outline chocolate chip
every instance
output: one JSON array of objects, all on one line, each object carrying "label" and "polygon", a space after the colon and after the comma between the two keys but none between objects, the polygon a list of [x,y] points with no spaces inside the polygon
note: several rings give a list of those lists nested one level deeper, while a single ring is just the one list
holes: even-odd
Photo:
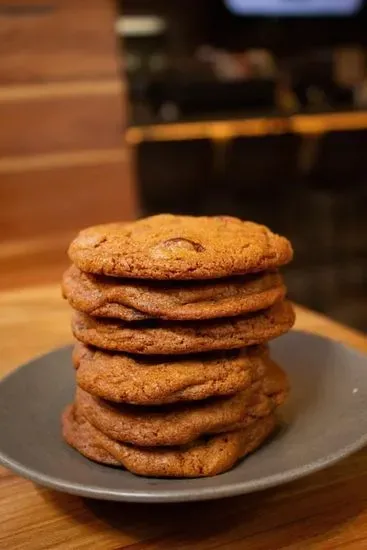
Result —
[{"label": "chocolate chip", "polygon": [[205,248],[199,243],[186,238],[176,237],[178,238],[173,238],[165,241],[164,240],[163,245],[168,248],[176,248],[190,250],[194,249],[197,252],[201,252],[205,250]]},{"label": "chocolate chip", "polygon": [[93,248],[97,248],[101,245],[107,241],[107,236],[104,236],[100,238],[100,240],[93,245],[95,247]]}]

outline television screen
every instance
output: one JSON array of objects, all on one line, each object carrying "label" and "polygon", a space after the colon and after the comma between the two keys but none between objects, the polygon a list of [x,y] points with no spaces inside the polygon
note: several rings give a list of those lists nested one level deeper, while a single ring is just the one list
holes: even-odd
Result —
[{"label": "television screen", "polygon": [[225,0],[226,4],[230,11],[238,15],[269,16],[344,16],[353,15],[359,11],[363,4],[363,0]]}]

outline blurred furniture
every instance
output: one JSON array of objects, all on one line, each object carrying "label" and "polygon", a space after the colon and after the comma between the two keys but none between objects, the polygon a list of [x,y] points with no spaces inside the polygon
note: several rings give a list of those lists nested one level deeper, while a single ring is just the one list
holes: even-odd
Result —
[{"label": "blurred furniture", "polygon": [[210,188],[210,184],[213,178],[214,167],[212,146],[209,140],[195,140],[191,141],[143,142],[136,149],[136,170],[143,210],[146,214],[158,213],[164,211],[196,214],[200,213],[202,199]]},{"label": "blurred furniture", "polygon": [[56,264],[66,262],[65,247],[74,231],[83,226],[116,218],[127,219],[135,216],[136,206],[130,170],[129,152],[124,143],[123,134],[125,126],[125,83],[121,81],[114,28],[116,6],[112,0],[50,0],[46,2],[39,0],[0,0],[0,38],[2,53],[0,60],[0,269],[3,274],[0,285],[14,281],[14,273],[20,283],[22,270],[23,278],[31,282],[33,265],[44,263],[50,275],[55,265],[55,274],[61,270]]},{"label": "blurred furniture", "polygon": [[301,298],[309,306],[325,312],[329,315],[367,331],[366,265],[367,233],[366,203],[367,199],[367,168],[365,154],[367,147],[367,131],[326,133],[315,141],[314,158],[302,182],[297,203],[298,237],[294,242],[296,251],[295,269],[290,268],[288,282],[291,296]]},{"label": "blurred furniture", "polygon": [[317,231],[319,238],[314,244],[319,245],[323,238],[322,229],[326,230],[330,249],[329,258],[334,261],[344,262],[350,260],[357,261],[359,256],[364,257],[367,249],[367,221],[365,213],[365,207],[367,196],[367,169],[365,153],[367,149],[367,130],[327,133],[318,139],[314,161],[304,180],[305,191],[313,202],[313,212],[319,211],[319,227]]},{"label": "blurred furniture", "polygon": [[320,139],[318,145],[318,152],[315,164],[309,176],[309,182],[314,188],[339,189],[343,191],[349,188],[352,183],[353,188],[367,184],[366,170],[367,130],[356,130],[354,131],[337,131],[324,134]]},{"label": "blurred furniture", "polygon": [[277,136],[265,136],[242,138],[237,138],[228,143],[224,175],[224,181],[236,198],[239,213],[241,217],[269,225],[277,232],[288,234],[291,239],[291,225],[290,221],[292,197],[299,179],[298,159],[301,140],[299,136],[292,134],[285,134]]},{"label": "blurred furniture", "polygon": [[[162,210],[208,214],[225,214],[249,218],[269,225],[290,238],[295,248],[295,260],[287,269],[288,286],[292,298],[367,331],[367,317],[364,312],[367,299],[364,271],[367,257],[367,218],[365,214],[367,169],[366,158],[367,143],[366,74],[367,35],[366,30],[367,1],[360,2],[355,14],[336,17],[249,17],[237,15],[227,8],[224,0],[188,0],[184,2],[164,0],[118,0],[122,24],[126,14],[152,23],[130,33],[122,33],[130,65],[128,73],[131,102],[126,140],[136,149],[144,211],[148,213]],[[197,164],[194,141],[211,140],[212,158]],[[174,170],[166,156],[169,150],[179,170]],[[190,150],[198,177],[190,173]],[[176,142],[171,150],[167,142]]]},{"label": "blurred furniture", "polygon": [[214,118],[218,112],[229,113],[254,109],[274,109],[276,105],[275,95],[276,91],[275,82],[271,80],[255,79],[247,81],[219,81],[214,79],[200,80],[188,79],[187,75],[172,74],[163,80],[151,82],[147,89],[147,100],[152,107],[157,118],[160,108],[168,102],[177,106],[178,118],[188,116],[202,117],[211,114]]},{"label": "blurred furniture", "polygon": [[[64,494],[37,486],[0,467],[0,509],[2,524],[0,532],[0,548],[35,550],[54,548],[61,550],[93,549],[98,550],[179,549],[208,550],[216,548],[238,550],[245,548],[270,549],[281,548],[286,549],[367,548],[366,524],[367,520],[366,495],[367,473],[366,468],[367,448],[330,468],[284,486],[234,498],[207,502],[160,505],[106,502]],[[0,377],[15,368],[19,363],[71,341],[69,325],[70,312],[66,303],[60,299],[59,287],[54,285],[0,293],[0,315],[3,323],[0,338]],[[367,352],[367,341],[365,337],[322,316],[297,307],[297,328],[329,336]],[[19,334],[24,336],[19,347]]]},{"label": "blurred furniture", "polygon": [[288,190],[290,185],[294,183],[298,173],[298,152],[300,144],[300,137],[291,133],[277,136],[250,137],[233,139],[228,146],[226,165],[227,171],[225,175],[227,180],[231,183],[236,190],[246,195],[249,191],[264,195],[271,195],[280,190]]}]

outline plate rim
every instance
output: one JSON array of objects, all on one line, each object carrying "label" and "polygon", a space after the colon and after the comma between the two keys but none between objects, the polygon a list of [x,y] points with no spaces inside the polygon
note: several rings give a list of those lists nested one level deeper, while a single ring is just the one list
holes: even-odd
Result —
[{"label": "plate rim", "polygon": [[322,470],[333,465],[361,449],[367,444],[367,434],[360,438],[353,444],[345,446],[338,451],[311,463],[307,466],[292,469],[285,472],[249,481],[232,483],[227,483],[215,488],[207,487],[195,489],[161,490],[154,493],[147,491],[135,490],[126,492],[122,489],[114,491],[96,487],[90,487],[77,483],[65,482],[56,477],[52,477],[38,472],[8,458],[0,450],[0,464],[24,478],[44,487],[69,494],[102,500],[128,502],[136,502],[167,503],[211,500],[232,497],[261,491],[270,488],[286,484]]},{"label": "plate rim", "polygon": [[[18,461],[11,458],[0,449],[0,465],[35,483],[48,488],[83,497],[113,501],[157,503],[200,501],[224,498],[255,492],[291,482],[317,472],[336,463],[363,448],[367,443],[367,432],[353,442],[345,445],[336,451],[310,463],[280,473],[245,481],[225,483],[216,487],[210,487],[171,489],[159,489],[152,493],[148,490],[142,490],[106,489],[102,487],[85,485],[75,482],[65,481],[58,477],[48,475],[26,466]],[[348,345],[341,341],[308,331],[300,330],[292,330],[291,333],[330,342],[367,361],[367,355],[361,351]],[[72,348],[72,343],[39,355],[16,368],[0,379],[0,385],[20,371],[31,364],[51,354]]]}]

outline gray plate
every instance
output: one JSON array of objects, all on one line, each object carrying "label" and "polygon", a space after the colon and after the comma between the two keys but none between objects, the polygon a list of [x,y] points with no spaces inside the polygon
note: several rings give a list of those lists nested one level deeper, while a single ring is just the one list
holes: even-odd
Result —
[{"label": "gray plate", "polygon": [[367,441],[367,357],[343,345],[321,337],[301,332],[292,332],[271,344],[272,355],[290,375],[292,391],[288,404],[283,408],[280,427],[275,436],[258,451],[244,460],[229,472],[212,478],[188,480],[161,480],[138,477],[119,469],[96,464],[84,458],[63,442],[60,433],[60,415],[63,408],[73,398],[74,374],[70,358],[71,348],[62,348],[34,360],[7,376],[0,384],[0,463],[37,483],[66,492],[102,499],[151,502],[201,500],[223,497],[260,490],[299,478],[333,463],[362,447]]}]

